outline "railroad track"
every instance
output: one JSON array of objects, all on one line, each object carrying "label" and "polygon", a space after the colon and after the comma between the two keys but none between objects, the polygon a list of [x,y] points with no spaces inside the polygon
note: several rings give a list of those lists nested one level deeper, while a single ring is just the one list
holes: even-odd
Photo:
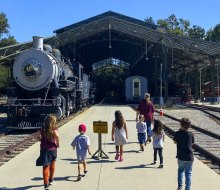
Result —
[{"label": "railroad track", "polygon": [[2,165],[20,153],[32,145],[36,142],[33,137],[34,133],[29,134],[24,132],[16,132],[16,130],[13,130],[8,133],[4,133],[6,134],[0,138],[0,166]]},{"label": "railroad track", "polygon": [[[207,165],[217,173],[220,174],[220,135],[217,134],[211,131],[205,129],[198,126],[192,125],[189,131],[193,133],[195,137],[195,146],[193,147],[194,151],[194,156],[196,157],[205,164]],[[159,110],[156,110],[155,116],[155,119],[160,120],[164,125],[164,130],[167,135],[172,139],[173,139],[174,133],[179,130],[180,126],[180,119],[178,119],[170,115],[166,114],[162,116],[159,115]],[[133,107],[132,108],[136,110],[136,109],[137,108]]]},{"label": "railroad track", "polygon": [[212,107],[203,105],[192,104],[190,105],[186,105],[184,106],[192,108],[198,110],[199,110],[205,113],[210,116],[211,116],[212,120],[213,119],[220,124],[220,108],[216,107]]},{"label": "railroad track", "polygon": [[[7,129],[7,128],[3,126],[1,127],[0,128],[0,166],[1,166],[31,146],[37,142],[38,141],[34,139],[34,135],[36,134],[36,129],[35,131],[31,130],[25,130],[27,131],[21,130]],[[71,120],[75,117],[83,112],[89,108],[90,107],[86,107],[79,111],[77,113],[73,114],[68,117],[63,119],[58,122],[58,128],[60,127]]]},{"label": "railroad track", "polygon": [[[194,155],[200,160],[204,163],[206,164],[217,173],[220,174],[220,135],[214,133],[204,129],[197,126],[192,125],[189,131],[193,133],[195,137],[195,142],[194,151]],[[180,126],[180,119],[178,119],[170,115],[166,114],[163,115],[165,116],[161,116],[160,117],[158,113],[155,117],[155,119],[159,119],[164,124],[164,128],[167,135],[171,138],[173,138],[174,133],[179,130]]]}]

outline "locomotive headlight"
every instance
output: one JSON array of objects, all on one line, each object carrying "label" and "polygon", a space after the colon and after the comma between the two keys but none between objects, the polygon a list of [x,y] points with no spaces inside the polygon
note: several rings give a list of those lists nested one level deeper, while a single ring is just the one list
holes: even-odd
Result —
[{"label": "locomotive headlight", "polygon": [[28,59],[23,63],[22,68],[22,73],[25,78],[30,81],[34,81],[38,80],[38,79],[42,73],[42,68],[41,63],[37,60],[39,59],[34,58],[30,58]]}]

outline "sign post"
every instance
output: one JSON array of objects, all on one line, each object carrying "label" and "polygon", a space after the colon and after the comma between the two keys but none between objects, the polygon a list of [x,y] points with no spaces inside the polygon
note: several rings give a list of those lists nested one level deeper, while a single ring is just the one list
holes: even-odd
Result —
[{"label": "sign post", "polygon": [[99,121],[94,121],[93,124],[93,131],[94,133],[98,133],[98,150],[93,154],[92,158],[100,159],[100,157],[103,158],[109,159],[107,158],[109,158],[106,153],[102,150],[102,133],[108,133],[108,124],[107,122]]}]

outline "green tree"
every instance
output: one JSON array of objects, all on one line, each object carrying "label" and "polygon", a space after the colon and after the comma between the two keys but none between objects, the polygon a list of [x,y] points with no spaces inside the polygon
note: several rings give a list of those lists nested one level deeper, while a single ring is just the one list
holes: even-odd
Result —
[{"label": "green tree", "polygon": [[146,17],[148,18],[144,19],[145,22],[151,24],[156,24],[153,18],[151,17]]},{"label": "green tree", "polygon": [[4,87],[8,86],[9,82],[10,72],[10,68],[4,65],[0,65],[0,88],[4,88]]},{"label": "green tree", "polygon": [[2,47],[9,46],[17,43],[16,42],[16,41],[14,37],[10,35],[9,36],[8,38],[2,38],[0,41],[0,49]]},{"label": "green tree", "polygon": [[161,19],[157,20],[157,24],[162,27],[166,29],[169,32],[176,35],[182,35],[186,36],[188,35],[188,31],[190,26],[190,21],[186,20],[182,18],[178,19],[175,14],[171,14],[167,19]]},{"label": "green tree", "polygon": [[[10,45],[12,45],[16,43],[16,41],[13,36],[9,35],[9,30],[10,26],[9,25],[8,20],[5,13],[1,12],[0,15],[0,48],[3,47]],[[9,85],[10,70],[8,66],[6,65],[1,65],[0,63],[0,93],[2,93],[3,88],[4,88]]]},{"label": "green tree", "polygon": [[159,19],[155,22],[153,18],[151,17],[147,17],[145,20],[145,22],[152,24],[156,24],[155,23],[168,31],[168,32],[173,34],[182,36],[186,36],[199,39],[204,39],[205,37],[205,29],[197,25],[193,25],[191,28],[190,25],[191,25],[189,20],[186,20],[182,18],[177,18],[175,14],[171,14],[168,18],[164,19]]},{"label": "green tree", "polygon": [[128,74],[125,70],[119,67],[113,65],[109,65],[109,66],[104,67],[94,71],[94,77],[96,80],[96,86],[98,91],[96,93],[96,97],[99,99],[110,96],[119,97],[123,96],[123,91],[124,81]]},{"label": "green tree", "polygon": [[200,39],[204,39],[205,37],[205,29],[197,25],[193,25],[192,28],[191,27],[188,31],[188,36],[192,38]]},{"label": "green tree", "polygon": [[214,42],[220,42],[220,24],[217,24],[214,28],[207,31],[206,36],[206,40]]},{"label": "green tree", "polygon": [[[16,41],[13,36],[9,35],[8,34],[9,34],[9,30],[10,26],[9,26],[7,17],[5,13],[1,12],[0,15],[0,47],[2,47],[15,44],[16,42]],[[6,36],[7,36],[8,35],[8,37],[3,37]]]}]

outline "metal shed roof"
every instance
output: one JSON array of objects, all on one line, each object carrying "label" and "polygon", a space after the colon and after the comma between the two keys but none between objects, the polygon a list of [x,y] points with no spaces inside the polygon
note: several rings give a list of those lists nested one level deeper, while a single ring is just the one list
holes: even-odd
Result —
[{"label": "metal shed roof", "polygon": [[[82,48],[82,44],[88,46],[93,43],[102,43],[99,41],[111,41],[117,45],[115,52],[112,50],[116,57],[120,57],[126,61],[134,64],[143,57],[143,53],[148,47],[150,43],[153,46],[159,45],[161,47],[166,47],[169,49],[168,54],[168,64],[172,64],[174,67],[173,71],[179,71],[182,69],[192,70],[196,67],[200,68],[210,63],[209,57],[212,57],[216,59],[216,63],[218,63],[220,59],[220,44],[198,39],[194,39],[182,36],[178,36],[168,33],[163,29],[157,25],[149,24],[143,21],[123,15],[110,11],[107,12],[77,23],[55,30],[56,35],[48,38],[44,39],[44,43],[50,44],[54,47],[58,48],[73,44],[77,46],[73,48]],[[0,48],[0,62],[10,59],[17,54],[28,49],[33,45],[30,41],[26,43],[18,44],[11,46]],[[141,46],[143,50],[137,49],[143,52],[138,52],[136,56],[125,57],[127,53],[123,53],[119,48],[124,42],[129,43],[130,40],[136,46]],[[96,51],[102,51],[101,57],[97,57],[98,61],[108,56],[103,50],[104,45],[100,45],[99,50]],[[97,60],[95,59],[91,59],[87,56],[86,62],[90,64]],[[90,47],[86,48],[96,54],[93,49],[97,47],[93,45]],[[124,36],[126,38],[120,43],[120,37]],[[129,52],[133,48],[129,46],[127,47],[123,46],[125,49],[130,47]],[[81,57],[86,56],[85,52]],[[119,55],[120,52],[124,55]],[[154,47],[150,50],[153,51]]]}]

